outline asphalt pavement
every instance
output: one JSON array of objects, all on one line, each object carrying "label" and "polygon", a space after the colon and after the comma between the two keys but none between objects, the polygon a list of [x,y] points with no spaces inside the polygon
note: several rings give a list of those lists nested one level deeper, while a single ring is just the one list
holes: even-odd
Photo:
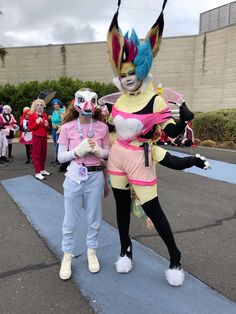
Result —
[{"label": "asphalt pavement", "polygon": [[[236,301],[236,280],[235,267],[236,253],[235,246],[236,224],[235,185],[219,180],[214,180],[196,175],[172,170],[159,166],[158,170],[160,202],[170,221],[177,242],[182,252],[182,262],[185,270],[234,302]],[[12,314],[19,313],[93,313],[92,302],[71,280],[64,282],[59,279],[58,275],[60,264],[58,258],[49,249],[46,243],[29,223],[2,185],[0,185],[0,241],[1,245],[0,256],[0,312]],[[14,142],[13,147],[13,157],[10,162],[0,166],[0,180],[4,180],[34,174],[32,164],[24,164],[25,157],[24,146]],[[168,257],[165,247],[154,230],[148,230],[145,225],[145,219],[132,217],[130,233],[133,238],[164,257]],[[229,163],[236,164],[236,151],[223,150],[195,147],[197,148],[180,148],[176,150],[191,154],[200,153],[209,158]],[[62,184],[64,179],[64,173],[58,172],[59,166],[52,164],[53,158],[53,145],[49,144],[47,164],[47,170],[53,174],[44,182],[60,193],[63,192]],[[114,198],[111,193],[105,200],[103,219],[116,228]],[[114,247],[118,255],[120,247]],[[40,202],[40,196],[35,202]],[[174,147],[165,147],[170,150]],[[150,308],[149,313],[154,313]]]}]

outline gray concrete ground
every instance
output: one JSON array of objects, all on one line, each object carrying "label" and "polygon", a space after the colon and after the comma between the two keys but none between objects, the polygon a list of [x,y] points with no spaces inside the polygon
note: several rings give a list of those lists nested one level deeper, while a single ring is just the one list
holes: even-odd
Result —
[{"label": "gray concrete ground", "polygon": [[[235,185],[194,175],[167,169],[159,165],[158,169],[160,202],[170,221],[178,244],[182,252],[182,260],[184,269],[230,299],[236,301],[236,284],[235,265],[236,255],[235,244],[236,226]],[[44,242],[28,223],[4,189],[0,185],[0,219],[1,223],[0,234],[1,249],[0,254],[0,313],[88,313],[92,312],[89,303],[71,281],[63,282],[58,278],[59,262],[47,248]],[[145,220],[132,217],[131,230],[131,236],[145,245],[150,247],[164,257],[168,257],[165,247],[157,236],[154,230],[147,230],[145,226]],[[25,156],[24,146],[20,144],[13,144],[13,150],[14,160],[7,164],[0,165],[0,180],[6,179],[33,173],[32,165],[24,165]],[[199,148],[178,149],[185,152],[195,153],[199,152],[209,158],[232,163],[236,163],[236,151],[231,151]],[[63,173],[58,173],[58,167],[49,163],[53,160],[53,146],[49,144],[48,161],[47,170],[53,173],[45,183],[62,193]],[[111,192],[104,202],[104,220],[116,227],[114,200]]]}]

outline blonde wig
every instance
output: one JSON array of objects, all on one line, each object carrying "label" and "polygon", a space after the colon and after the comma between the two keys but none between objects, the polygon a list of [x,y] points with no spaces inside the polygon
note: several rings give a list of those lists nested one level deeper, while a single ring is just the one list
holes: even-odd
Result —
[{"label": "blonde wig", "polygon": [[37,99],[33,101],[31,107],[31,112],[35,112],[36,108],[36,105],[39,103],[43,104],[44,109],[46,106],[44,100],[40,99]]}]

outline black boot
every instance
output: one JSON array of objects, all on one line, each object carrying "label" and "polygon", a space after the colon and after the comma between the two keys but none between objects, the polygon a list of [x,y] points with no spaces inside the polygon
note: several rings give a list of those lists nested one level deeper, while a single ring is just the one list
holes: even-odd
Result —
[{"label": "black boot", "polygon": [[5,162],[2,158],[1,156],[0,158],[0,164],[4,164]]},{"label": "black boot", "polygon": [[2,156],[1,159],[3,162],[3,163],[8,162],[10,161],[4,156]]},{"label": "black boot", "polygon": [[58,171],[61,172],[66,172],[67,170],[67,168],[69,164],[69,162],[64,162],[66,163],[62,163],[61,166],[60,166]]},{"label": "black boot", "polygon": [[130,244],[128,248],[124,250],[121,250],[120,257],[124,257],[125,255],[130,259],[132,260],[133,257],[132,252],[132,242],[130,242]]},{"label": "black boot", "polygon": [[12,153],[12,144],[8,144],[8,158],[13,158]]}]

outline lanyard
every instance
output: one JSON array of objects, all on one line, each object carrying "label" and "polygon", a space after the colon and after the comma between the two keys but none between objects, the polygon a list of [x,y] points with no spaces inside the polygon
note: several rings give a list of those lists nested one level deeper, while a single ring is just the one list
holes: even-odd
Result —
[{"label": "lanyard", "polygon": [[[91,117],[88,133],[87,131],[87,136],[88,138],[92,138],[94,137],[93,126],[93,120]],[[77,120],[77,124],[78,132],[80,136],[81,141],[84,138],[81,125],[79,118]]]},{"label": "lanyard", "polygon": [[[83,156],[82,160],[83,160],[82,166],[80,172],[81,179],[83,177],[85,177],[87,178],[87,168],[85,166],[85,159]],[[91,118],[88,132],[87,133],[88,138],[92,138],[94,137],[93,126],[93,119]],[[79,135],[81,140],[83,140],[84,136],[83,135],[81,124],[79,118],[77,120],[77,126]],[[85,180],[84,178],[83,180]]]}]

